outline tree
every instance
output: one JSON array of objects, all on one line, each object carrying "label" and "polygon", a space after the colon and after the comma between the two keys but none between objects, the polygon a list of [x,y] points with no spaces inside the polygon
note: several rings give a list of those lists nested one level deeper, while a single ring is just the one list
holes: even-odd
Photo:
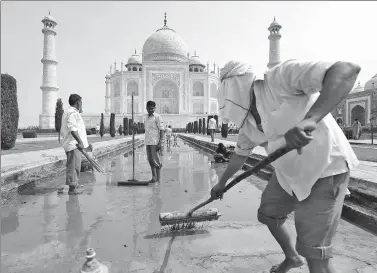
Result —
[{"label": "tree", "polygon": [[6,74],[1,74],[1,149],[10,149],[14,147],[17,138],[17,134],[19,117],[19,113],[17,97],[17,82],[15,78],[10,75]]},{"label": "tree", "polygon": [[131,119],[129,119],[129,128],[128,126],[129,135],[132,135],[133,133],[133,120]]},{"label": "tree", "polygon": [[63,103],[61,98],[58,98],[56,103],[55,120],[55,129],[58,133],[58,138],[60,144],[60,133],[62,122],[62,117],[64,112],[63,107]]},{"label": "tree", "polygon": [[101,114],[101,118],[100,127],[100,132],[99,132],[101,137],[102,139],[105,132],[104,120],[104,116],[102,112]]},{"label": "tree", "polygon": [[123,118],[123,126],[124,134],[126,137],[129,133],[128,132],[129,128],[128,130],[129,123],[128,118]]},{"label": "tree", "polygon": [[228,132],[228,124],[224,123],[223,122],[221,129],[221,134],[223,138],[227,138]]},{"label": "tree", "polygon": [[111,113],[110,120],[110,133],[111,137],[115,137],[116,130],[115,127],[115,114],[113,113]]}]

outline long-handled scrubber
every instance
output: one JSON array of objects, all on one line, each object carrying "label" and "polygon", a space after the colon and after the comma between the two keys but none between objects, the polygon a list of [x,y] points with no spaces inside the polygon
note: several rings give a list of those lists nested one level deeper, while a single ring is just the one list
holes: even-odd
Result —
[{"label": "long-handled scrubber", "polygon": [[[209,221],[218,220],[221,215],[218,209],[214,208],[202,211],[196,211],[200,208],[218,199],[211,196],[208,200],[198,205],[189,211],[188,213],[180,212],[160,213],[159,218],[160,224],[163,226],[167,225],[171,225],[173,230],[182,229],[189,229],[194,227],[196,222],[204,222]],[[286,146],[278,149],[262,160],[256,165],[254,167],[238,176],[225,186],[223,193],[227,192],[230,189],[244,179],[251,175],[256,173],[271,163],[294,149]]]},{"label": "long-handled scrubber", "polygon": [[132,94],[132,123],[131,121],[132,127],[132,139],[133,149],[132,153],[133,157],[133,166],[132,179],[125,181],[118,181],[118,186],[147,186],[151,183],[148,181],[139,181],[135,179],[135,135],[134,116],[134,105],[133,100],[134,102],[134,97]]}]

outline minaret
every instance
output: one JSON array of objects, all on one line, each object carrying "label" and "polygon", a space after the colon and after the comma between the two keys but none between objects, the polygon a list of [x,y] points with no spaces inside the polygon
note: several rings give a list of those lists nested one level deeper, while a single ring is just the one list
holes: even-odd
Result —
[{"label": "minaret", "polygon": [[56,33],[55,29],[57,22],[51,17],[49,11],[49,15],[45,17],[42,21],[44,28],[41,30],[44,35],[44,42],[43,57],[41,61],[43,65],[43,80],[41,88],[42,92],[42,113],[39,117],[39,127],[42,129],[55,129],[55,109],[59,87],[57,85],[57,79],[56,70],[58,62],[56,61],[55,46],[55,39]]},{"label": "minaret", "polygon": [[110,114],[111,109],[110,106],[110,76],[111,72],[109,72],[109,74],[105,76],[106,82],[105,80],[106,85],[106,89],[105,102],[105,114]]},{"label": "minaret", "polygon": [[280,41],[281,35],[279,31],[282,27],[275,19],[275,17],[274,16],[274,20],[271,24],[268,29],[270,32],[269,38],[270,42],[269,55],[269,62],[267,65],[269,69],[280,63]]}]

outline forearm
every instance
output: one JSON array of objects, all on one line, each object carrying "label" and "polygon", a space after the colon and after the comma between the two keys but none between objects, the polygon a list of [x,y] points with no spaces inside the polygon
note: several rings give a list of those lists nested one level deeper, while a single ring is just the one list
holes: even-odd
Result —
[{"label": "forearm", "polygon": [[234,153],[229,162],[228,165],[220,179],[219,184],[225,185],[226,183],[229,179],[231,177],[239,170],[240,170],[243,165],[248,157],[249,156],[242,156],[235,153]]},{"label": "forearm", "polygon": [[79,136],[77,131],[71,131],[71,134],[78,143],[78,144],[83,145],[83,143],[80,137],[81,136]]},{"label": "forearm", "polygon": [[337,106],[342,100],[346,98],[352,89],[354,85],[358,75],[361,69],[358,65],[350,63],[342,62],[336,62],[333,66],[329,68],[325,75],[323,82],[323,87],[317,100],[310,109],[304,119],[312,119],[317,123],[321,120]]}]

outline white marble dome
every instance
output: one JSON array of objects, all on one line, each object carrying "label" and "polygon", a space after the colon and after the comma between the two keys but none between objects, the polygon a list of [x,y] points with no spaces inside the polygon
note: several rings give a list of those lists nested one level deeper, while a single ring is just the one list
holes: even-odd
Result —
[{"label": "white marble dome", "polygon": [[192,56],[189,61],[189,65],[198,65],[204,67],[205,67],[204,63],[199,59],[199,56],[195,56],[197,55],[193,56]]},{"label": "white marble dome", "polygon": [[171,29],[165,25],[165,26],[158,30],[147,39],[144,44],[143,49],[143,59],[147,61],[167,61],[188,62],[188,54],[189,50],[187,45],[183,38],[172,29]]},{"label": "white marble dome", "polygon": [[135,53],[135,54],[132,55],[128,60],[126,65],[142,65],[142,60],[140,56],[141,55],[139,55]]},{"label": "white marble dome", "polygon": [[[371,79],[367,81],[364,87],[365,90],[372,90],[374,88],[376,91],[377,89],[377,74],[375,75],[371,78]],[[373,88],[373,84],[374,82],[374,86]]]},{"label": "white marble dome", "polygon": [[364,91],[364,87],[362,86],[361,85],[359,81],[358,84],[353,90],[352,89],[350,93],[356,93]]}]

